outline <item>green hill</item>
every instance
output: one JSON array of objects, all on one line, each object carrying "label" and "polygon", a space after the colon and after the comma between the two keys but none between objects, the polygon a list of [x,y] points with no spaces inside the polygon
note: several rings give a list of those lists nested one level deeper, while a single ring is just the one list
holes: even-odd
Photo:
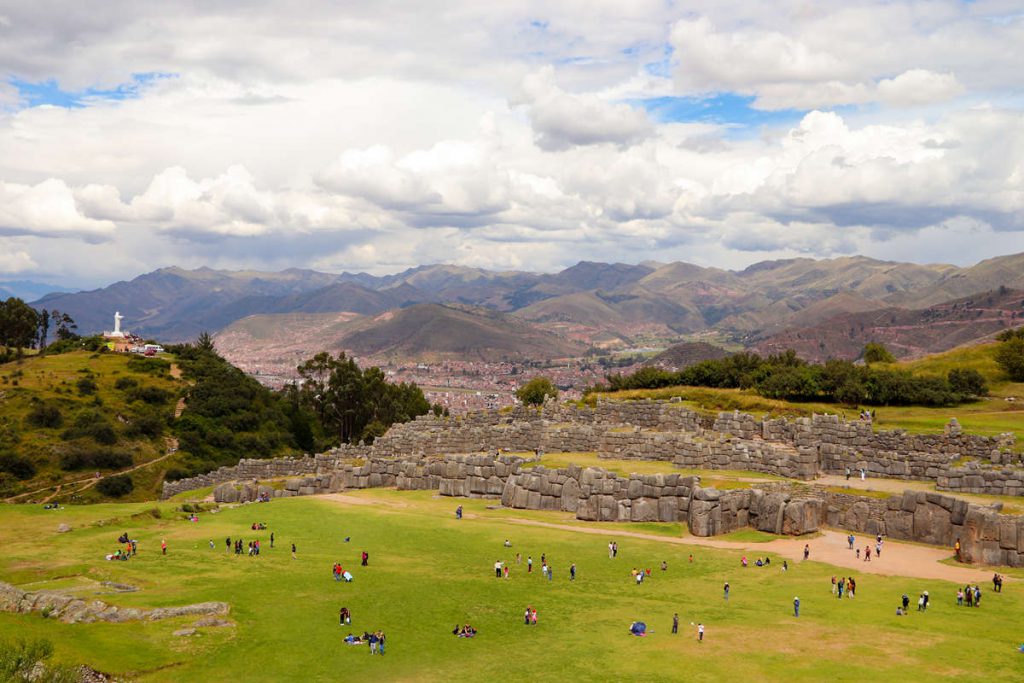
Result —
[{"label": "green hill", "polygon": [[17,500],[43,500],[56,493],[63,500],[77,494],[82,501],[104,497],[95,489],[97,471],[104,476],[142,465],[131,473],[134,488],[125,499],[153,498],[167,466],[162,458],[174,444],[168,426],[185,383],[172,376],[172,367],[169,361],[117,354],[77,351],[63,354],[34,356],[0,365],[0,497],[26,494]]}]

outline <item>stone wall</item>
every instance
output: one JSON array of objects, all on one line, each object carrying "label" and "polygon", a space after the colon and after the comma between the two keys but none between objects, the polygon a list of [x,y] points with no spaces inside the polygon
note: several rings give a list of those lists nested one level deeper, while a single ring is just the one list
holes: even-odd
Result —
[{"label": "stone wall", "polygon": [[[1012,452],[1013,434],[993,438],[964,434],[953,419],[944,435],[912,435],[899,430],[876,432],[868,420],[847,421],[835,415],[815,415],[809,418],[760,420],[742,412],[722,413],[713,419],[704,418],[676,401],[599,401],[594,408],[550,403],[540,409],[520,407],[511,410],[482,412],[454,418],[440,418],[430,415],[393,427],[371,446],[346,446],[310,459],[244,460],[240,464],[187,480],[165,483],[164,496],[232,480],[277,478],[324,471],[324,464],[355,458],[404,458],[495,451],[596,452],[600,457],[670,461],[684,468],[717,469],[742,469],[806,480],[814,479],[818,474],[865,470],[871,476],[935,481],[944,490],[1013,495],[1024,495],[1024,468],[1010,462],[1020,458]],[[977,462],[961,468],[953,463],[972,459]]]}]

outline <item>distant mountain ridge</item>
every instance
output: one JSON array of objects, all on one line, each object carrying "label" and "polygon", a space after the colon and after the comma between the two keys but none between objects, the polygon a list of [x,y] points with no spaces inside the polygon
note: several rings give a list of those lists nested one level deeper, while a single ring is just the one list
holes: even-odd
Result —
[{"label": "distant mountain ridge", "polygon": [[[946,264],[925,265],[882,261],[861,256],[819,260],[807,258],[766,261],[737,272],[681,262],[637,264],[582,262],[557,273],[488,270],[455,265],[429,264],[384,277],[360,273],[332,274],[294,268],[277,273],[166,268],[89,292],[50,294],[35,302],[37,307],[57,308],[72,315],[84,334],[109,328],[115,309],[124,315],[127,330],[168,341],[193,339],[202,331],[218,332],[249,316],[348,313],[370,317],[423,304],[459,304],[512,314],[529,329],[546,330],[576,344],[616,347],[672,343],[693,334],[713,330],[736,342],[761,348],[816,326],[838,316],[870,316],[872,311],[925,309],[956,299],[1004,288],[1024,290],[1024,253],[987,260],[966,269]],[[908,340],[906,349],[921,346]]]}]

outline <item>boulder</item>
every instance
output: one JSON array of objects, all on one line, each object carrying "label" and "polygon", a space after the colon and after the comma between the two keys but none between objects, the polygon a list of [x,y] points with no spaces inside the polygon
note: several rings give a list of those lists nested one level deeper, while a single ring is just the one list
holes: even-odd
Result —
[{"label": "boulder", "polygon": [[194,636],[197,632],[195,628],[183,628],[173,632],[172,636],[184,637]]},{"label": "boulder", "polygon": [[64,523],[60,523],[57,528],[57,533],[66,533],[71,531],[72,529],[68,524]]},{"label": "boulder", "polygon": [[634,500],[631,509],[631,521],[636,522],[647,522],[658,521],[658,505],[656,499],[646,498],[639,498]]},{"label": "boulder", "polygon": [[800,535],[817,531],[821,522],[823,507],[822,501],[813,499],[795,500],[785,505],[783,518],[781,526],[782,533],[789,535]]},{"label": "boulder", "polygon": [[950,539],[951,529],[950,514],[946,509],[930,503],[926,503],[917,507],[913,514],[913,540],[936,545],[946,545]]},{"label": "boulder", "polygon": [[573,512],[577,511],[580,501],[580,486],[577,480],[573,478],[568,478],[562,486],[561,501],[561,510],[566,511]]}]

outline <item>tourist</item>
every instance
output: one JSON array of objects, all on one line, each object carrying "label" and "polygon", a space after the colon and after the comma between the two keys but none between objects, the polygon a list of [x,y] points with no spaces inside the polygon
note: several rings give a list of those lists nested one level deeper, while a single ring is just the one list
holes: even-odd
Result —
[{"label": "tourist", "polygon": [[461,520],[463,516],[463,506],[459,505],[456,509],[455,513],[456,517],[456,519]]},{"label": "tourist", "polygon": [[875,551],[875,553],[876,559],[880,558],[881,551],[882,547],[882,541],[880,540],[876,542]]},{"label": "tourist", "polygon": [[860,547],[856,548],[856,559],[859,560],[860,560],[861,555],[860,552]]},{"label": "tourist", "polygon": [[635,575],[635,582],[638,587],[642,582],[643,580],[643,573],[641,572],[636,572]]},{"label": "tourist", "polygon": [[516,564],[521,564],[521,554],[517,552],[516,555]]},{"label": "tourist", "polygon": [[369,638],[370,654],[372,655],[376,654],[378,646],[378,638],[376,632],[369,634]]},{"label": "tourist", "polygon": [[974,607],[980,607],[981,593],[980,587],[977,584],[974,589]]},{"label": "tourist", "polygon": [[500,560],[496,560],[494,564],[495,576],[500,579],[502,576],[502,563]]},{"label": "tourist", "polygon": [[724,600],[727,601],[729,600],[730,589],[731,588],[727,580],[724,584],[723,590],[724,594]]},{"label": "tourist", "polygon": [[958,587],[956,600],[957,606],[963,606],[964,602],[964,593],[963,589],[959,588]]},{"label": "tourist", "polygon": [[385,655],[384,654],[385,646],[385,636],[382,630],[377,632],[378,642],[378,651],[381,656]]},{"label": "tourist", "polygon": [[955,558],[957,562],[962,562],[960,537],[959,536],[956,540],[954,547],[955,553]]},{"label": "tourist", "polygon": [[849,534],[847,538],[849,548],[851,551],[854,547],[855,540],[855,536],[853,534]]},{"label": "tourist", "polygon": [[866,562],[870,562],[871,556],[871,547],[866,545],[865,550],[864,561]]},{"label": "tourist", "polygon": [[800,602],[799,597],[795,597],[793,602],[794,608],[794,616],[799,618]]},{"label": "tourist", "polygon": [[617,542],[613,542],[612,546],[613,558],[618,556],[617,555],[618,549]]},{"label": "tourist", "polygon": [[918,611],[920,612],[925,610],[925,601],[924,594],[922,593],[919,598],[918,603]]},{"label": "tourist", "polygon": [[862,481],[865,481],[866,477],[866,472],[864,468],[860,468],[860,477]]},{"label": "tourist", "polygon": [[274,537],[274,533],[272,532],[270,535],[270,547],[273,548],[275,539]]},{"label": "tourist", "polygon": [[542,555],[541,559],[542,565],[546,565],[546,554],[544,553],[542,553]]},{"label": "tourist", "polygon": [[363,551],[361,555],[361,566],[368,566],[368,558],[369,556],[367,552]]},{"label": "tourist", "polygon": [[995,573],[992,580],[994,592],[1001,592],[1003,580],[1000,574]]},{"label": "tourist", "polygon": [[694,558],[693,554],[690,554],[689,557],[689,563],[693,563],[694,562]]},{"label": "tourist", "polygon": [[509,539],[505,539],[504,543],[504,547],[508,548],[512,547],[512,545]]},{"label": "tourist", "polygon": [[849,599],[855,597],[856,583],[853,577],[849,577],[847,581],[847,593]]},{"label": "tourist", "polygon": [[849,480],[851,475],[851,469],[848,465],[845,470],[845,474],[846,480]]},{"label": "tourist", "polygon": [[503,563],[502,572],[503,570],[504,579],[508,579],[510,574],[510,570],[508,566],[508,565]]},{"label": "tourist", "polygon": [[608,544],[608,555],[609,559],[613,558],[613,543],[610,541]]},{"label": "tourist", "polygon": [[538,615],[537,611],[534,607],[531,611],[531,615],[530,617],[531,621],[531,625],[537,625]]},{"label": "tourist", "polygon": [[667,562],[663,560],[661,564],[661,569],[662,571],[666,571],[667,569]]},{"label": "tourist", "polygon": [[810,551],[809,544],[805,544],[805,546],[803,552],[803,557],[805,561],[809,558]]},{"label": "tourist", "polygon": [[831,592],[834,596],[836,593],[836,589],[837,581],[835,575],[832,575],[831,580]]},{"label": "tourist", "polygon": [[781,569],[783,572],[788,571],[788,561],[784,560],[782,567],[782,569]]},{"label": "tourist", "polygon": [[292,542],[291,547],[291,551],[292,559],[297,559],[296,553],[297,551],[296,544]]},{"label": "tourist", "polygon": [[845,588],[845,578],[840,578],[837,584],[837,597],[840,601],[843,596],[843,592]]},{"label": "tourist", "polygon": [[550,582],[553,578],[553,570],[551,566],[552,565],[547,565],[547,573],[548,579]]},{"label": "tourist", "polygon": [[230,537],[226,537],[226,551],[229,553],[232,547],[232,543]]},{"label": "tourist", "polygon": [[339,620],[341,625],[351,624],[351,619],[350,610],[346,607],[341,607],[339,613]]},{"label": "tourist", "polygon": [[210,539],[209,542],[210,549],[214,549],[215,545],[213,539]]},{"label": "tourist", "polygon": [[532,573],[532,566],[533,562],[532,560],[532,556],[528,556],[527,564],[528,568],[528,573]]},{"label": "tourist", "polygon": [[697,637],[699,642],[703,642],[704,632],[704,627],[702,623],[699,623],[697,627]]},{"label": "tourist", "polygon": [[748,561],[746,556],[742,556],[741,561],[741,565],[744,569],[748,566]]},{"label": "tourist", "polygon": [[678,613],[675,613],[673,617],[672,626],[672,634],[678,634],[679,617]]},{"label": "tourist", "polygon": [[923,592],[925,611],[928,608],[930,600],[929,592],[927,590]]},{"label": "tourist", "polygon": [[531,608],[529,605],[524,612],[524,625],[530,625],[531,621]]},{"label": "tourist", "polygon": [[909,604],[909,597],[905,594],[903,594],[901,599],[902,601],[902,605],[904,613],[907,613],[908,608]]},{"label": "tourist", "polygon": [[973,590],[970,585],[964,586],[964,592],[967,606],[972,607],[974,600],[974,594]]},{"label": "tourist", "polygon": [[161,543],[162,553],[164,555],[166,555],[167,551],[167,544],[166,539],[162,539]]},{"label": "tourist", "polygon": [[570,581],[574,581],[576,577],[576,567],[575,563],[572,563],[570,567]]}]

